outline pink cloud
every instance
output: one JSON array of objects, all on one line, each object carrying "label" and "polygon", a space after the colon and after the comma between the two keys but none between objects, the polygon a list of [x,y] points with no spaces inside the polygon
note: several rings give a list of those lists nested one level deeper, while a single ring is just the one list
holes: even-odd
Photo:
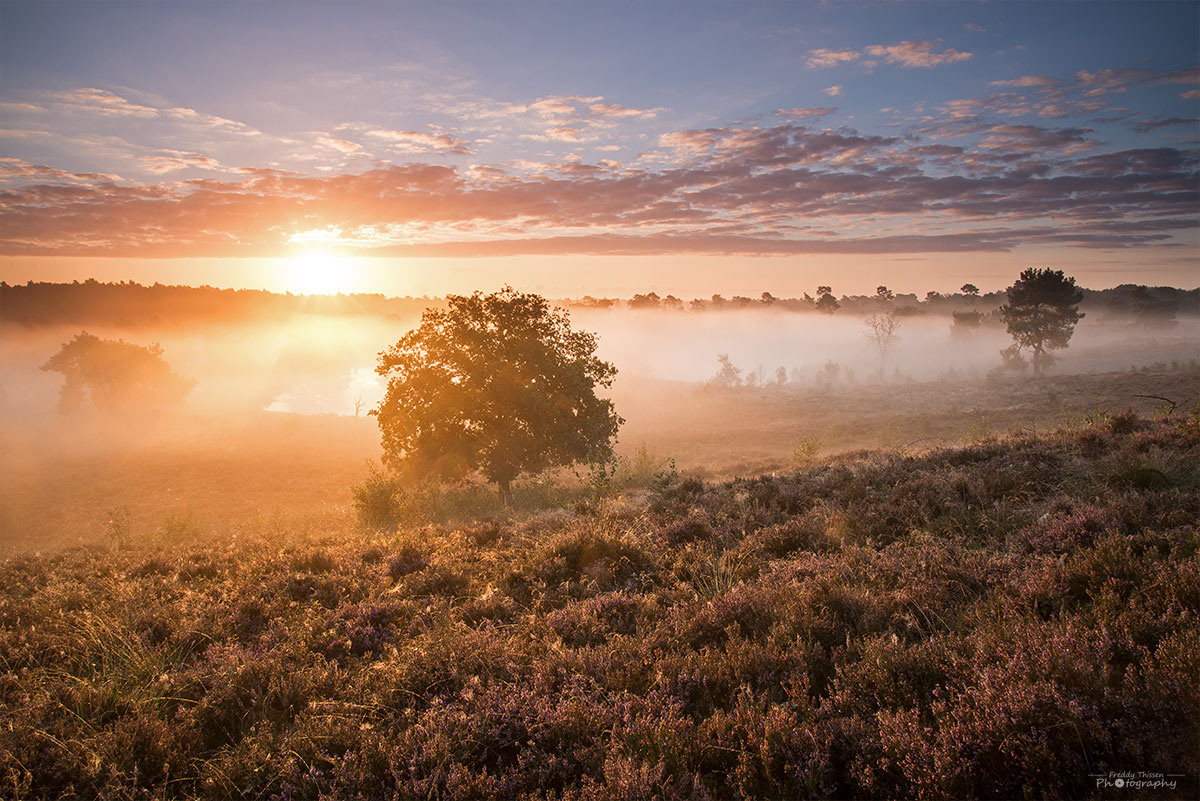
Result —
[{"label": "pink cloud", "polygon": [[907,68],[925,68],[964,61],[972,58],[973,53],[947,49],[940,52],[935,51],[936,43],[929,41],[903,41],[893,45],[872,45],[865,49],[868,54],[883,58],[890,63],[894,63]]},{"label": "pink cloud", "polygon": [[594,115],[603,118],[617,119],[624,118],[653,119],[663,108],[641,109],[635,109],[616,104],[590,104],[587,109]]},{"label": "pink cloud", "polygon": [[[317,177],[269,170],[248,170],[235,180],[205,179],[145,186],[98,180],[78,185],[66,175],[23,162],[1,161],[0,167],[16,185],[0,189],[0,253],[139,256],[279,255],[290,240],[313,231],[339,230],[343,239],[376,254],[479,255],[546,253],[699,252],[710,253],[897,252],[1001,250],[1056,241],[1086,247],[1131,247],[1170,242],[1173,231],[1193,228],[1198,159],[1194,152],[1165,148],[1097,153],[1085,130],[1008,125],[978,127],[979,149],[860,134],[848,129],[818,131],[787,123],[768,127],[727,127],[673,132],[660,138],[660,146],[686,158],[659,169],[624,169],[615,162],[560,161],[453,167],[414,163]],[[206,166],[200,154],[164,151],[162,167]],[[819,236],[805,229],[815,220],[835,235]],[[891,235],[907,226],[914,234]]]},{"label": "pink cloud", "polygon": [[1035,75],[1027,75],[1016,79],[989,81],[989,85],[993,86],[1019,88],[1045,88],[1059,85],[1059,80],[1047,76]]},{"label": "pink cloud", "polygon": [[209,170],[219,170],[223,167],[217,160],[199,153],[166,150],[152,155],[142,156],[138,160],[146,171],[158,175],[190,168],[197,168]]},{"label": "pink cloud", "polygon": [[837,112],[837,108],[827,107],[809,107],[803,108],[782,109],[777,111],[776,115],[784,119],[795,120],[814,119],[829,115]]},{"label": "pink cloud", "polygon": [[454,155],[468,155],[472,153],[468,142],[456,139],[446,134],[433,134],[411,131],[405,131],[374,129],[366,132],[366,135],[392,143],[404,152],[419,153],[439,152]]},{"label": "pink cloud", "polygon": [[346,155],[357,155],[363,153],[364,149],[360,144],[346,140],[322,135],[317,138],[318,144],[338,151]]},{"label": "pink cloud", "polygon": [[53,93],[49,95],[61,106],[73,111],[97,113],[106,116],[122,116],[142,118],[150,118],[157,117],[159,113],[157,109],[134,103],[106,90],[94,88],[83,88],[64,92]]},{"label": "pink cloud", "polygon": [[861,57],[861,53],[851,49],[836,50],[828,49],[817,49],[809,51],[806,63],[809,68],[828,68],[856,61]]},{"label": "pink cloud", "polygon": [[828,68],[856,62],[868,55],[908,68],[925,68],[964,61],[973,57],[972,53],[948,49],[936,51],[937,43],[923,39],[922,41],[903,41],[890,45],[871,45],[860,51],[849,49],[836,50],[830,49],[818,49],[809,51],[806,63],[809,68]]}]

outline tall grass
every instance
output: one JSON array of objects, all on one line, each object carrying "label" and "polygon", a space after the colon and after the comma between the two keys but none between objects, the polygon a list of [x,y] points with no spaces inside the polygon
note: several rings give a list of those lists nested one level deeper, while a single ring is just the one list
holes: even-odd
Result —
[{"label": "tall grass", "polygon": [[371,530],[331,519],[303,530],[266,517],[232,543],[218,532],[198,542],[133,540],[120,549],[86,549],[7,559],[0,567],[0,796],[7,798],[926,798],[1111,797],[1095,780],[1119,772],[1172,774],[1173,786],[1143,791],[1141,798],[1194,798],[1200,789],[1196,720],[1200,720],[1200,480],[1200,429],[1179,417],[1113,423],[979,441],[917,455],[896,451],[824,459],[789,473],[711,485],[662,470],[643,491],[604,500],[460,522],[397,519]]}]

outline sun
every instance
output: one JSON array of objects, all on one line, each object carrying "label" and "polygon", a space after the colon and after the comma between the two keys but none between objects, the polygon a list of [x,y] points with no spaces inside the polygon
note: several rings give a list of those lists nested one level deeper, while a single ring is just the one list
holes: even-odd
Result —
[{"label": "sun", "polygon": [[285,268],[284,282],[288,290],[296,294],[315,295],[346,293],[352,291],[358,279],[352,260],[337,254],[324,251],[307,251],[289,260]]}]

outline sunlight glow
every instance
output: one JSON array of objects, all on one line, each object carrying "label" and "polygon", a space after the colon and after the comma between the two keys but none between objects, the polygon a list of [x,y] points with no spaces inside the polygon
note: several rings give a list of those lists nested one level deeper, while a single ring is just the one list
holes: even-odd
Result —
[{"label": "sunlight glow", "polygon": [[360,282],[357,267],[353,259],[325,251],[314,250],[305,252],[289,260],[286,265],[283,280],[286,290],[298,294],[310,295],[348,293],[355,291]]}]

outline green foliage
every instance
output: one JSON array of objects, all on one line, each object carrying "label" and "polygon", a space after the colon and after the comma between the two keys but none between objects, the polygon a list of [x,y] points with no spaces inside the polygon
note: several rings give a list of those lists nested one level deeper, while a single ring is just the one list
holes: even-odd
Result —
[{"label": "green foliage", "polygon": [[791,459],[791,464],[795,466],[805,466],[812,463],[818,457],[821,447],[820,439],[814,436],[800,437],[792,450]]},{"label": "green foliage", "polygon": [[984,413],[977,407],[972,413],[972,420],[968,428],[965,436],[965,440],[971,443],[983,441],[991,437],[994,432],[993,426]]},{"label": "green foliage", "polygon": [[531,476],[513,483],[509,498],[500,497],[486,486],[476,481],[444,482],[433,480],[417,480],[381,469],[369,463],[367,479],[352,489],[354,507],[359,524],[364,530],[383,533],[394,532],[399,526],[441,522],[461,521],[533,512],[566,506],[572,496],[572,490],[547,475]]},{"label": "green foliage", "polygon": [[544,298],[506,288],[491,295],[449,296],[447,309],[426,311],[418,327],[380,355],[377,372],[388,379],[387,392],[377,411],[386,465],[438,477],[461,478],[477,470],[507,491],[510,482],[521,473],[537,473],[551,467],[607,457],[621,421],[610,400],[597,398],[595,388],[610,386],[617,370],[595,356],[597,341],[593,334],[571,330],[566,311],[551,308]]},{"label": "green foliage", "polygon": [[359,522],[366,530],[385,532],[393,531],[401,521],[398,497],[402,491],[402,483],[399,477],[383,470],[373,463],[368,463],[368,477],[363,483],[354,487],[352,491],[354,508]]},{"label": "green foliage", "polygon": [[70,412],[89,400],[95,408],[104,411],[152,406],[178,405],[196,383],[175,374],[163,358],[161,346],[155,344],[143,347],[119,340],[105,340],[82,331],[42,365],[41,370],[61,373],[65,379],[60,396],[60,409]]},{"label": "green foliage", "polygon": [[1047,350],[1066,348],[1077,323],[1084,315],[1077,310],[1084,293],[1075,284],[1075,278],[1065,276],[1062,271],[1038,268],[1027,268],[1007,291],[1009,301],[1000,307],[1000,315],[1018,348],[1032,349],[1034,374],[1040,374],[1047,361]]}]

